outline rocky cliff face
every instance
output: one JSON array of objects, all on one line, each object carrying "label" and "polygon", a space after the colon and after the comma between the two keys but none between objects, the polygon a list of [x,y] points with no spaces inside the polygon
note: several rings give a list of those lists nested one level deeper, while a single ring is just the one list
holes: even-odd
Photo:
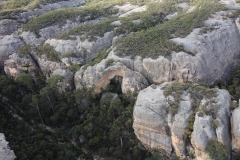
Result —
[{"label": "rocky cliff face", "polygon": [[[181,83],[164,83],[158,86],[151,86],[141,91],[138,96],[134,109],[133,117],[134,121],[133,125],[134,131],[138,139],[143,143],[146,148],[156,149],[164,155],[170,156],[174,153],[182,159],[186,159],[188,155],[195,154],[196,158],[201,160],[210,159],[205,152],[205,149],[209,144],[211,140],[216,140],[227,146],[229,152],[231,149],[231,136],[229,132],[230,125],[230,94],[225,90],[221,90],[217,89],[212,91],[211,96],[205,97],[201,97],[198,103],[193,99],[195,93],[202,89],[204,89],[200,92],[210,93],[210,90],[206,90],[199,86],[182,86],[184,90],[181,90]],[[191,134],[187,135],[187,128],[192,124],[193,130]],[[195,117],[193,122],[188,121],[190,116],[194,116]],[[169,86],[172,91],[166,95]],[[176,94],[179,94],[180,99],[178,102],[177,98]],[[174,102],[177,102],[175,107],[173,106]],[[173,112],[174,107],[177,109]]]},{"label": "rocky cliff face", "polygon": [[233,110],[235,111],[232,112],[231,123],[231,127],[232,131],[231,129],[232,137],[232,150],[239,151],[240,149],[240,138],[239,140],[240,132],[239,126],[240,122],[239,124],[240,119],[239,117],[240,107],[237,108]]},{"label": "rocky cliff face", "polygon": [[3,133],[0,133],[0,159],[3,160],[14,160],[16,157],[13,151],[11,150],[10,149],[8,145],[8,143],[5,139],[5,137]]}]

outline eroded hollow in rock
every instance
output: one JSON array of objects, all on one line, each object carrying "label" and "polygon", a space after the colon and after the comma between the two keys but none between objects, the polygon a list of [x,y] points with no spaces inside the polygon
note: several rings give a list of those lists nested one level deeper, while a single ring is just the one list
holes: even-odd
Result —
[{"label": "eroded hollow in rock", "polygon": [[122,87],[122,83],[123,77],[121,76],[115,76],[114,78],[110,79],[110,82],[104,90],[108,92],[111,92],[119,94],[117,95],[122,94],[122,89],[121,85]]}]

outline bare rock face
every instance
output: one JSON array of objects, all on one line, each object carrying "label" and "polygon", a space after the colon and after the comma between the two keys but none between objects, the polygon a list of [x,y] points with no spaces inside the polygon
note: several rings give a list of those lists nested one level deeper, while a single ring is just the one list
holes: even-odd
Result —
[{"label": "bare rock face", "polygon": [[25,43],[26,44],[30,45],[31,46],[39,46],[43,41],[44,43],[45,39],[41,37],[39,38],[37,38],[35,34],[31,32],[23,32],[20,36],[23,40]]},{"label": "bare rock face", "polygon": [[232,136],[232,150],[239,151],[240,151],[240,129],[239,124],[240,126],[240,107],[237,108],[233,110],[235,111],[232,112],[231,122],[231,126],[232,132],[231,130]]},{"label": "bare rock face", "polygon": [[8,35],[12,34],[15,30],[17,30],[20,25],[18,24],[16,20],[6,19],[2,20],[0,20],[0,36]]},{"label": "bare rock face", "polygon": [[5,137],[3,133],[0,133],[0,159],[3,160],[14,160],[16,157],[13,151],[11,150],[10,149],[8,145],[8,143],[5,139]]},{"label": "bare rock face", "polygon": [[140,90],[144,88],[149,85],[147,81],[140,73],[136,72],[133,71],[129,69],[124,65],[118,62],[114,63],[110,66],[106,65],[107,61],[103,60],[102,62],[94,66],[89,66],[85,71],[83,66],[77,73],[76,71],[75,77],[74,79],[76,88],[93,87],[94,87],[95,94],[96,93],[100,93],[102,89],[106,89],[105,88],[110,82],[110,80],[116,77],[122,77],[122,84],[121,84],[123,93],[124,92],[131,91]]},{"label": "bare rock face", "polygon": [[104,34],[104,37],[98,37],[96,41],[91,41],[91,42],[87,40],[81,41],[78,35],[77,40],[62,40],[50,39],[45,42],[46,43],[50,44],[55,50],[63,55],[67,53],[72,52],[83,58],[88,60],[92,60],[93,59],[95,54],[103,49],[108,47],[112,44],[112,40],[114,36],[113,32],[108,32]]},{"label": "bare rock face", "polygon": [[2,38],[4,39],[0,39],[0,69],[1,71],[4,67],[4,61],[8,59],[11,54],[16,53],[16,51],[24,45],[22,41],[19,36],[12,35],[8,35],[4,37]]},{"label": "bare rock face", "polygon": [[213,127],[212,128],[213,122],[213,117],[208,115],[200,116],[200,114],[196,114],[195,120],[193,128],[193,132],[191,137],[191,141],[193,146],[195,150],[196,157],[198,157],[198,159],[207,160],[211,160],[208,155],[204,153],[204,149],[209,145],[209,141],[213,140],[217,140],[223,144],[226,145],[229,150],[229,154],[230,153],[231,145],[231,141],[229,133],[230,123],[229,121],[230,117],[230,105],[229,100],[231,99],[229,94],[227,91],[223,90],[218,90],[218,96],[217,98],[218,100],[216,104],[218,110],[217,113],[217,118],[214,120],[217,121],[217,126]]},{"label": "bare rock face", "polygon": [[52,76],[56,76],[58,75],[64,78],[63,79],[62,81],[58,83],[58,88],[60,92],[70,91],[74,89],[74,76],[72,72],[68,70],[58,69],[56,70],[52,73]]},{"label": "bare rock face", "polygon": [[[225,90],[216,89],[216,94],[215,101],[211,100],[214,97],[203,98],[199,104],[199,112],[194,113],[195,109],[193,107],[194,100],[192,98],[193,93],[190,94],[191,89],[182,92],[179,102],[177,104],[177,110],[175,114],[168,112],[174,108],[169,108],[169,104],[176,101],[173,95],[165,95],[164,91],[167,85],[172,83],[164,83],[158,86],[153,85],[141,91],[140,92],[136,101],[133,114],[134,121],[133,125],[134,131],[137,137],[147,149],[157,149],[162,154],[170,156],[174,153],[182,159],[185,159],[190,153],[188,148],[193,148],[196,159],[201,160],[207,160],[209,157],[204,151],[209,144],[211,140],[216,140],[226,145],[229,150],[230,155],[231,143],[229,132],[230,102],[229,104],[230,97],[229,93]],[[191,135],[191,139],[188,138],[186,132],[186,128],[188,125],[188,118],[193,115],[195,115],[195,119],[193,127],[193,131]],[[212,109],[216,111],[213,115],[209,115],[205,110]],[[202,109],[205,104],[207,109]],[[191,142],[191,144],[187,143],[187,139]],[[213,122],[217,121],[214,127]]]},{"label": "bare rock face", "polygon": [[50,44],[55,50],[63,55],[70,52],[74,53],[79,56],[83,58],[88,60],[92,60],[97,52],[108,47],[112,44],[112,40],[114,37],[114,33],[112,32],[108,32],[104,34],[104,37],[98,37],[97,40],[89,42],[87,38],[87,40],[81,41],[80,36],[76,37],[77,40],[62,40],[50,39],[45,42],[46,43]]},{"label": "bare rock face", "polygon": [[8,61],[7,59],[4,63],[4,70],[6,74],[14,78],[15,79],[19,76],[26,73],[23,72],[29,72],[34,78],[35,72],[36,71],[38,71],[38,69],[35,63],[31,57],[30,55],[25,55],[21,57],[20,57],[15,53],[11,55],[10,54]]}]

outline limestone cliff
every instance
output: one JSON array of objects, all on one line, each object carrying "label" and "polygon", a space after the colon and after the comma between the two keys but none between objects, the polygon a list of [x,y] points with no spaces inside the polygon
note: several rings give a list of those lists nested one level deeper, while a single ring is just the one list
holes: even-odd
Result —
[{"label": "limestone cliff", "polygon": [[[230,116],[230,94],[225,90],[214,89],[216,90],[204,89],[203,87],[186,84],[182,86],[180,83],[172,82],[174,83],[164,83],[158,86],[151,86],[141,91],[138,96],[134,109],[133,117],[134,121],[133,125],[134,131],[137,137],[143,144],[146,148],[153,149],[157,149],[161,154],[170,156],[174,153],[182,159],[186,159],[189,154],[192,154],[189,148],[192,148],[197,159],[202,160],[209,159],[208,155],[205,153],[205,149],[209,144],[211,140],[216,140],[227,146],[230,155],[231,143],[231,136],[229,133],[230,124],[229,120]],[[188,136],[186,131],[190,126],[189,117],[194,115],[195,119],[193,122],[193,131]],[[194,99],[196,93],[199,100]],[[208,94],[208,96],[202,95],[200,94]],[[216,120],[217,124],[213,124]]]},{"label": "limestone cliff", "polygon": [[11,150],[10,149],[8,145],[8,143],[5,139],[5,137],[3,133],[0,133],[0,160],[14,160],[16,157],[13,151]]}]

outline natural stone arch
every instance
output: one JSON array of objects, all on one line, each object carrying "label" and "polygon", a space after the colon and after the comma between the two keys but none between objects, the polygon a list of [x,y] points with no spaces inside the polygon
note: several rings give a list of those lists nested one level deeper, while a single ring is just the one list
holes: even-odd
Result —
[{"label": "natural stone arch", "polygon": [[149,85],[147,81],[140,73],[136,72],[133,71],[127,68],[109,68],[109,69],[105,71],[106,72],[102,74],[101,78],[94,83],[95,85],[94,92],[97,93],[101,93],[102,89],[105,89],[108,84],[110,84],[110,81],[116,77],[122,77],[122,85],[121,83],[122,92],[125,93],[128,91],[131,91],[140,90],[144,88]]}]

